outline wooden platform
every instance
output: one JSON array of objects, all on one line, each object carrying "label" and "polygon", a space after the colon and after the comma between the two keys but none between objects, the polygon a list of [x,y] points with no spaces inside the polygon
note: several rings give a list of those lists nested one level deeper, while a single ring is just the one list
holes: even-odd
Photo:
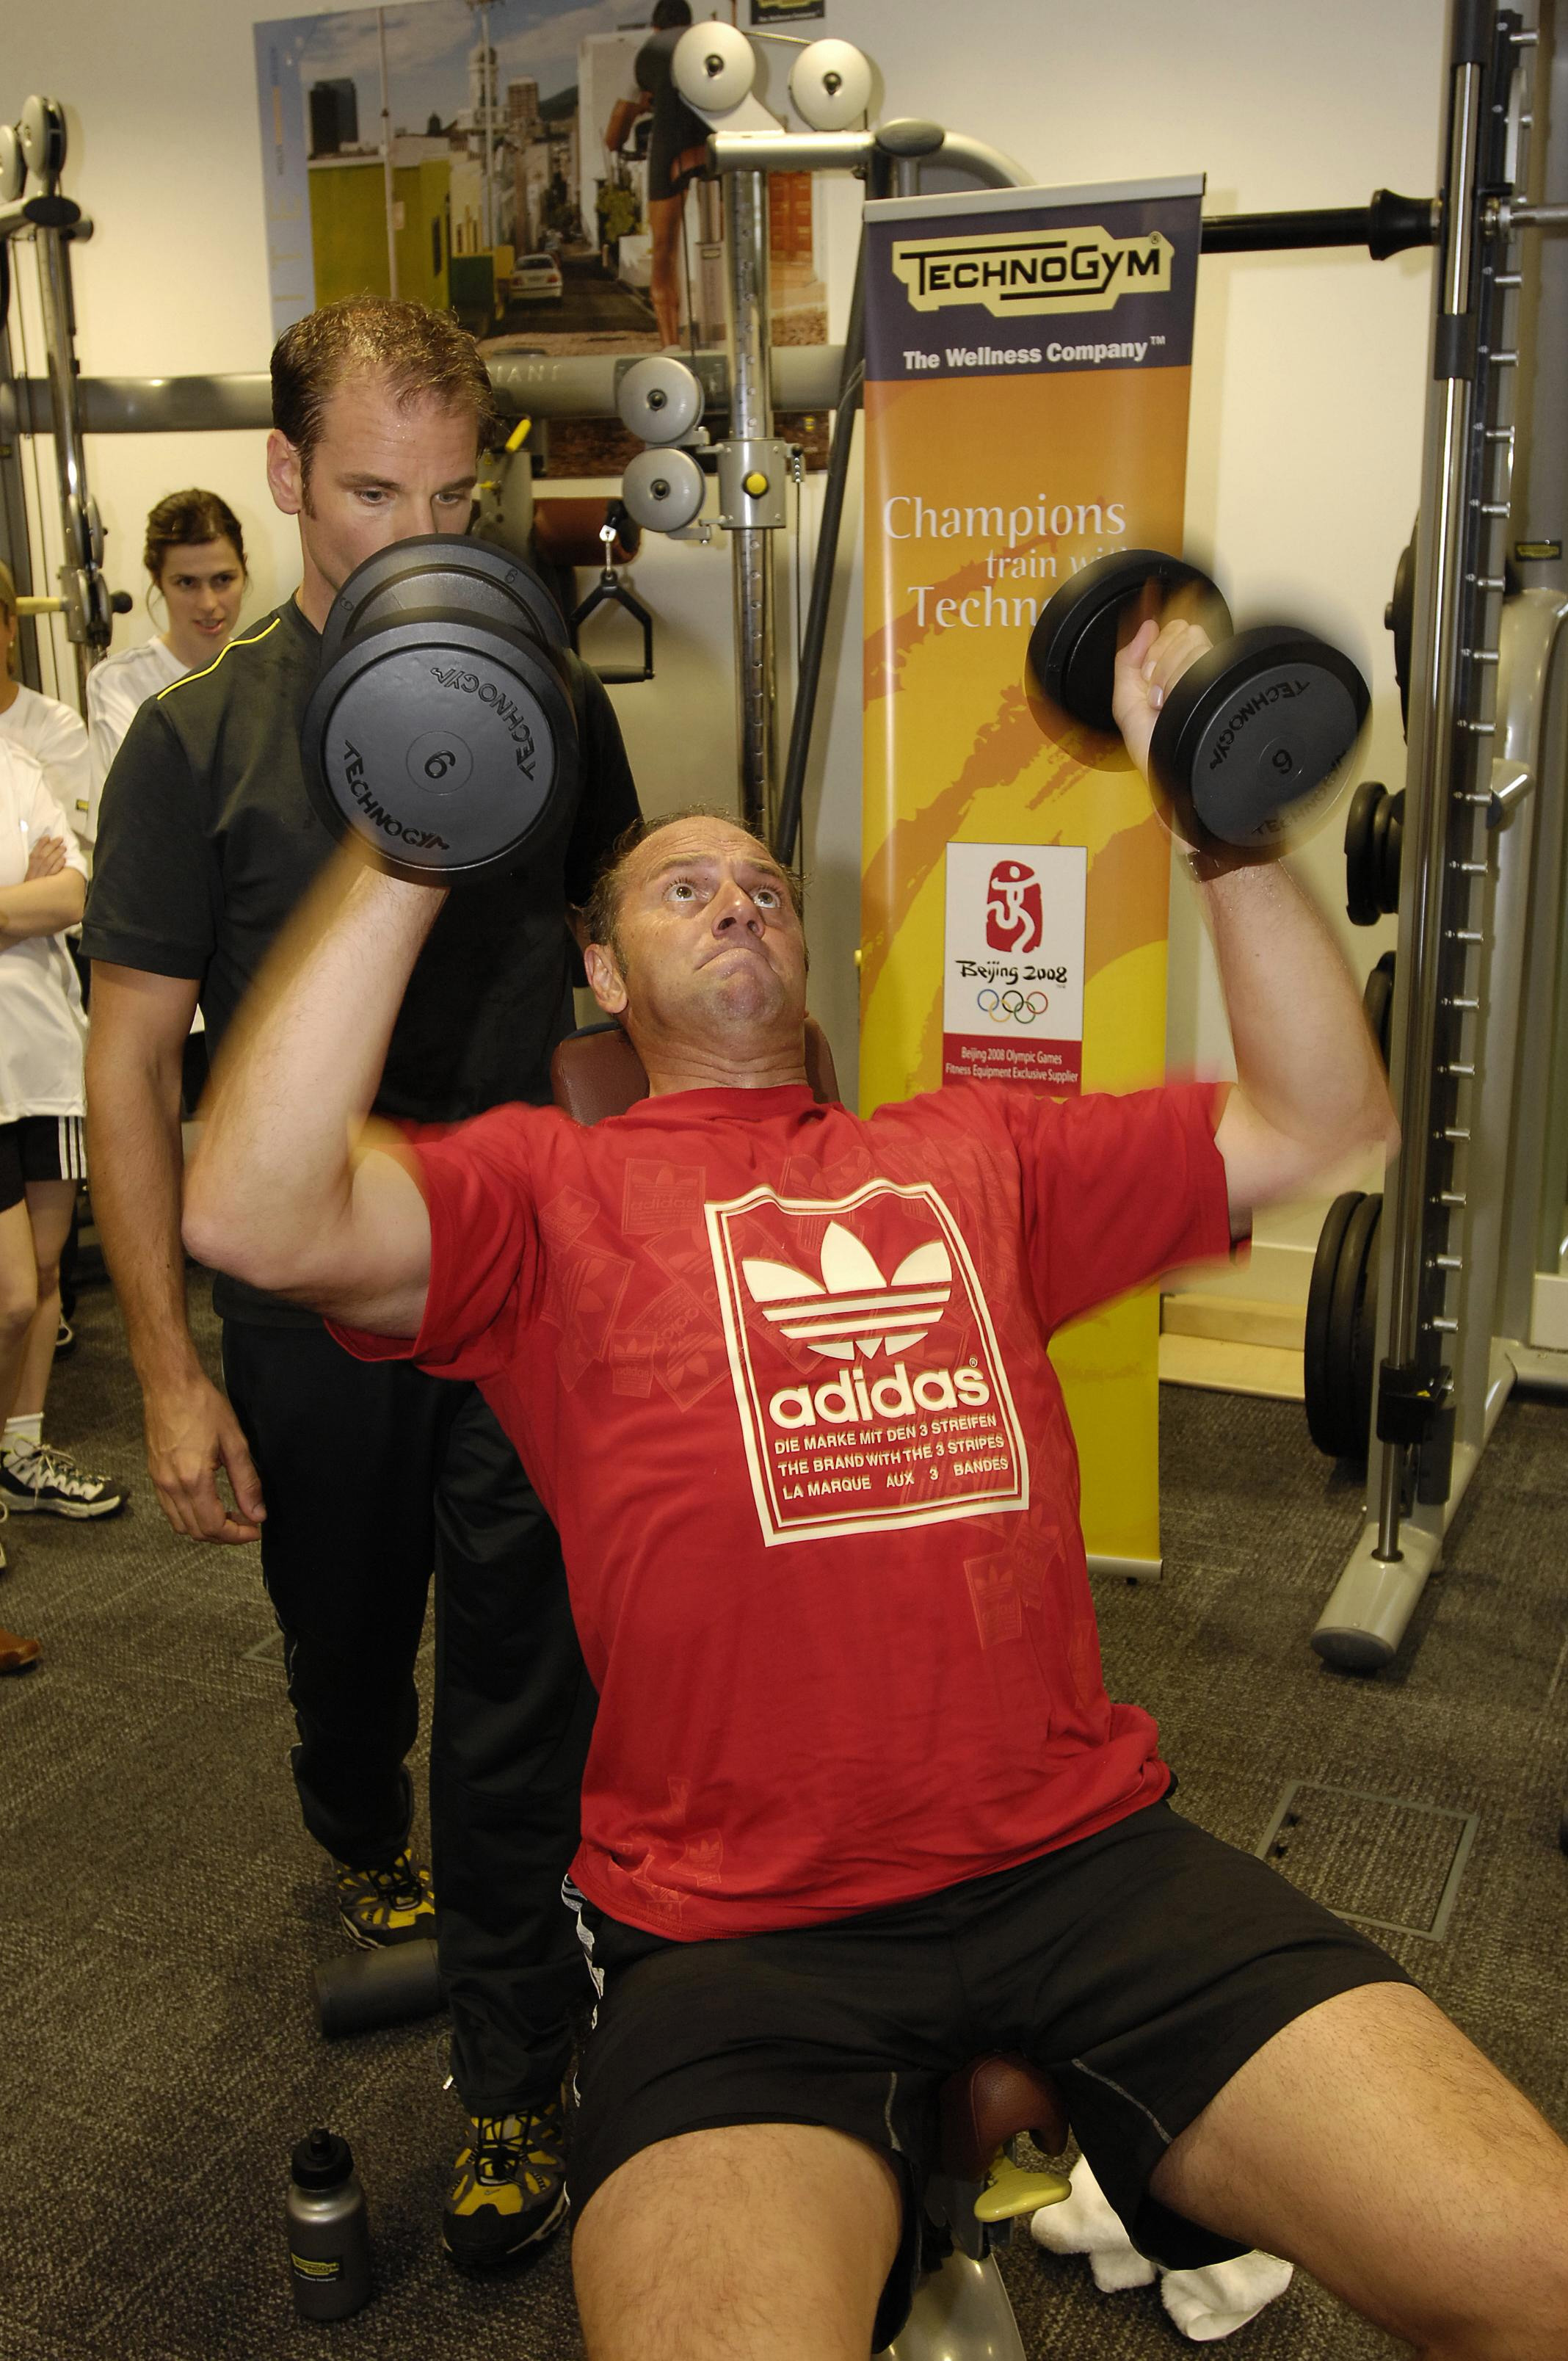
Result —
[{"label": "wooden platform", "polygon": [[1294,1306],[1193,1292],[1162,1298],[1159,1381],[1205,1389],[1298,1400],[1303,1399],[1303,1312]]}]

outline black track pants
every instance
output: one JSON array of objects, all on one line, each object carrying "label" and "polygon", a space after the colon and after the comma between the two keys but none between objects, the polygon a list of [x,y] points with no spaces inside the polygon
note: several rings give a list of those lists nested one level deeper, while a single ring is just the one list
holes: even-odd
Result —
[{"label": "black track pants", "polygon": [[571,1621],[558,1542],[512,1448],[475,1387],[433,1378],[406,1364],[360,1364],[320,1329],[269,1328],[231,1320],[224,1330],[225,1381],[256,1460],[268,1511],[261,1547],[263,1578],[285,1637],[289,1693],[300,1738],[292,1762],[305,1827],[334,1858],[363,1867],[389,1862],[407,1839],[411,1798],[404,1763],[419,1721],[413,1671],[433,1566],[438,1577],[430,1807],[441,1967],[453,2022],[453,2076],[470,2113],[502,2113],[559,2072],[567,2050],[566,2019],[587,1989],[580,1951],[559,1887],[577,1841],[580,1782],[596,1706]]}]

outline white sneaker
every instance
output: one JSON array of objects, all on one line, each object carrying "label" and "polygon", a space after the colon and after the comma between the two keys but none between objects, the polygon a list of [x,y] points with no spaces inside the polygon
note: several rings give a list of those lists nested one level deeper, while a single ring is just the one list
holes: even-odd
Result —
[{"label": "white sneaker", "polygon": [[22,1513],[42,1510],[74,1520],[93,1519],[115,1513],[124,1506],[126,1494],[110,1477],[91,1475],[80,1469],[69,1453],[56,1446],[42,1443],[0,1452],[0,1500]]}]

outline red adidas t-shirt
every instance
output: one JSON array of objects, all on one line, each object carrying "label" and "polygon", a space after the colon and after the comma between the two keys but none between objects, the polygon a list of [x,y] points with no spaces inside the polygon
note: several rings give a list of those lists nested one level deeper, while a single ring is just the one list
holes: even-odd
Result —
[{"label": "red adidas t-shirt", "polygon": [[1056,1326],[1174,1265],[1227,1251],[1224,1167],[1212,1139],[1213,1093],[1199,1086],[1053,1103],[1010,1086],[965,1082],[861,1118],[797,1087],[672,1093],[587,1129],[554,1110],[505,1105],[416,1148],[432,1223],[432,1275],[423,1329],[412,1343],[339,1331],[351,1350],[478,1381],[559,1528],[584,1653],[601,1700],[584,1788],[578,1886],[609,1915],[665,1937],[716,1938],[832,1918],[931,1892],[1093,1833],[1166,1790],[1150,1717],[1105,1697],[1085,1567],[1075,1449],[1046,1342]]}]

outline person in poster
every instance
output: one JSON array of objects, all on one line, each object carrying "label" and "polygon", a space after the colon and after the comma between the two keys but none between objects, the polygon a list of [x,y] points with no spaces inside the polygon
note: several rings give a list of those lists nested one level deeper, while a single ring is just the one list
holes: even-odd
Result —
[{"label": "person in poster", "polygon": [[651,293],[662,341],[668,346],[679,348],[682,322],[681,243],[687,188],[705,168],[708,126],[683,100],[674,82],[671,64],[674,44],[692,20],[689,0],[655,0],[651,21],[654,35],[637,54],[633,77],[637,88],[618,101],[604,137],[611,153],[622,153],[636,121],[644,113],[652,116],[647,155],[647,213],[652,243]]}]

